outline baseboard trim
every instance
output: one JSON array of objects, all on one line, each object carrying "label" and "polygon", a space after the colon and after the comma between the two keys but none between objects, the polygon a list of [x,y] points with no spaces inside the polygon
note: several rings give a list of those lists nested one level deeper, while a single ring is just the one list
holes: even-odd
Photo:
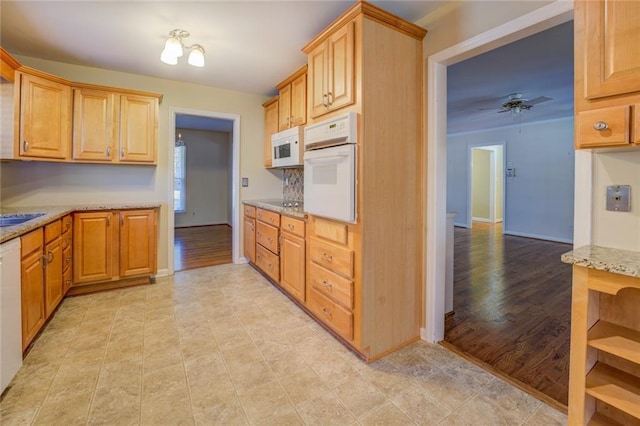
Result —
[{"label": "baseboard trim", "polygon": [[472,221],[482,222],[489,223],[494,223],[494,221],[488,218],[472,217]]},{"label": "baseboard trim", "polygon": [[167,268],[163,269],[158,270],[155,276],[156,277],[164,277],[169,276],[169,273]]},{"label": "baseboard trim", "polygon": [[571,239],[562,238],[544,235],[535,234],[519,232],[507,230],[503,230],[503,234],[515,236],[535,239],[555,242],[571,244],[573,243],[573,240]]}]

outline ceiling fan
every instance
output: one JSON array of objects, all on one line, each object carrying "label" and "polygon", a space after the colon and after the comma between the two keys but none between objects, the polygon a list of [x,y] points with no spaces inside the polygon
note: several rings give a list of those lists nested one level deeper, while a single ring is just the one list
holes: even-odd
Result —
[{"label": "ceiling fan", "polygon": [[501,104],[501,108],[497,112],[499,113],[510,112],[514,115],[519,115],[522,111],[531,109],[535,105],[552,100],[553,99],[545,96],[541,96],[530,100],[524,98],[522,93],[512,93],[507,96],[507,100]]}]

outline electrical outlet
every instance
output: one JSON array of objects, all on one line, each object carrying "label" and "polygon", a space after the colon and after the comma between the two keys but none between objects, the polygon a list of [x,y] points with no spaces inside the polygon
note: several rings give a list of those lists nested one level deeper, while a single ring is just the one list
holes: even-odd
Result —
[{"label": "electrical outlet", "polygon": [[630,195],[631,189],[630,185],[613,185],[607,187],[606,198],[606,210],[611,211],[629,212],[631,209],[631,204]]},{"label": "electrical outlet", "polygon": [[242,187],[247,187],[249,186],[248,179],[247,177],[243,177],[242,180]]}]

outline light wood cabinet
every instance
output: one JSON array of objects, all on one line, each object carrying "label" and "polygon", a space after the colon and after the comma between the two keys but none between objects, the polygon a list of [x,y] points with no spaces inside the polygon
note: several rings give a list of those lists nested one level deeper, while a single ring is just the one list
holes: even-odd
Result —
[{"label": "light wood cabinet", "polygon": [[[148,276],[157,273],[157,209],[140,209],[136,210],[81,212],[74,213],[73,222],[73,284],[69,294],[76,294],[96,289],[109,288],[109,283],[135,277],[144,277],[147,282]],[[86,285],[106,282],[106,285],[90,287]]]},{"label": "light wood cabinet", "polygon": [[63,271],[63,297],[72,285],[73,275],[73,231],[73,219],[71,214],[70,214],[63,217],[62,222],[62,228],[61,243],[62,241]]},{"label": "light wood cabinet", "polygon": [[118,156],[118,128],[116,94],[107,91],[75,88],[73,92],[74,101],[73,140],[73,160],[99,161],[110,162]]},{"label": "light wood cabinet", "polygon": [[271,152],[272,148],[271,141],[271,137],[273,134],[278,132],[279,112],[279,100],[277,96],[270,99],[266,102],[263,105],[265,116],[264,139],[264,164],[266,168],[272,168],[272,156]]},{"label": "light wood cabinet", "polygon": [[278,130],[281,131],[289,128],[306,124],[307,120],[307,67],[306,65],[275,87],[279,90],[278,123]]},{"label": "light wood cabinet", "polygon": [[640,58],[637,53],[640,42],[640,3],[631,1],[599,0],[576,0],[574,10],[575,54],[575,100],[576,122],[575,148],[640,147],[640,136],[637,125],[637,118],[640,114]]},{"label": "light wood cabinet", "polygon": [[22,330],[22,347],[23,351],[27,348],[40,330],[45,321],[45,289],[44,284],[43,229],[40,228],[26,235],[21,237],[21,296]]},{"label": "light wood cabinet", "polygon": [[120,97],[120,132],[119,161],[125,163],[155,163],[157,155],[157,133],[158,111],[158,98],[127,94],[122,94]]},{"label": "light wood cabinet", "polygon": [[640,424],[640,316],[637,309],[640,304],[640,278],[573,265],[573,275],[571,353],[568,421],[570,425],[601,424]]},{"label": "light wood cabinet", "polygon": [[277,213],[258,208],[256,210],[256,234],[255,238],[256,242],[256,266],[264,272],[276,282],[279,282],[280,278],[279,243],[279,235],[280,215]]},{"label": "light wood cabinet", "polygon": [[303,51],[308,54],[309,102],[310,114],[313,118],[355,103],[354,73],[355,65],[354,48],[355,26],[353,22],[347,22],[339,28],[333,29],[328,37],[316,40],[306,46]]},{"label": "light wood cabinet", "polygon": [[16,101],[20,112],[19,116],[16,142],[18,146],[19,156],[25,158],[55,160],[63,161],[69,159],[69,152],[71,137],[71,121],[72,115],[71,86],[59,81],[52,76],[48,78],[17,71],[17,83],[20,87],[20,96]]},{"label": "light wood cabinet", "polygon": [[244,205],[243,212],[244,210],[243,225],[243,250],[245,258],[252,263],[256,263],[256,248],[255,231],[256,233],[255,207]]},{"label": "light wood cabinet", "polygon": [[45,276],[44,280],[45,290],[45,318],[49,318],[64,296],[63,285],[63,255],[61,235],[62,223],[61,219],[45,226],[44,231],[45,238],[44,253],[44,272]]},{"label": "light wood cabinet", "polygon": [[297,300],[301,302],[305,302],[305,256],[304,221],[285,216],[281,216],[281,223],[280,252],[280,283],[281,287]]}]

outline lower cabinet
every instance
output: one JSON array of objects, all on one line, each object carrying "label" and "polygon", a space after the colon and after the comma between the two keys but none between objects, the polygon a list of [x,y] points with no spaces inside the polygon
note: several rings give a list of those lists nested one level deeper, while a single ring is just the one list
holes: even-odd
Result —
[{"label": "lower cabinet", "polygon": [[279,236],[280,214],[258,208],[256,211],[257,220],[256,225],[256,265],[271,278],[276,282],[280,281],[279,248]]},{"label": "lower cabinet", "polygon": [[64,295],[63,286],[63,255],[61,235],[62,224],[62,220],[58,220],[45,226],[44,231],[45,242],[44,251],[44,271],[45,277],[44,281],[45,287],[45,317],[48,318],[55,309],[62,299]]},{"label": "lower cabinet", "polygon": [[155,274],[157,270],[157,209],[143,209],[137,210],[99,211],[73,213],[73,283],[69,293],[76,294],[88,291],[86,286],[96,284],[105,284],[104,288],[109,288],[108,284],[125,278],[144,277]]},{"label": "lower cabinet", "polygon": [[245,258],[252,263],[256,262],[255,225],[256,227],[255,212],[255,207],[244,205],[243,230],[243,249]]},{"label": "lower cabinet", "polygon": [[304,221],[282,216],[281,223],[280,252],[280,283],[281,287],[297,300],[301,302],[305,302],[305,245],[304,234],[305,230]]}]

